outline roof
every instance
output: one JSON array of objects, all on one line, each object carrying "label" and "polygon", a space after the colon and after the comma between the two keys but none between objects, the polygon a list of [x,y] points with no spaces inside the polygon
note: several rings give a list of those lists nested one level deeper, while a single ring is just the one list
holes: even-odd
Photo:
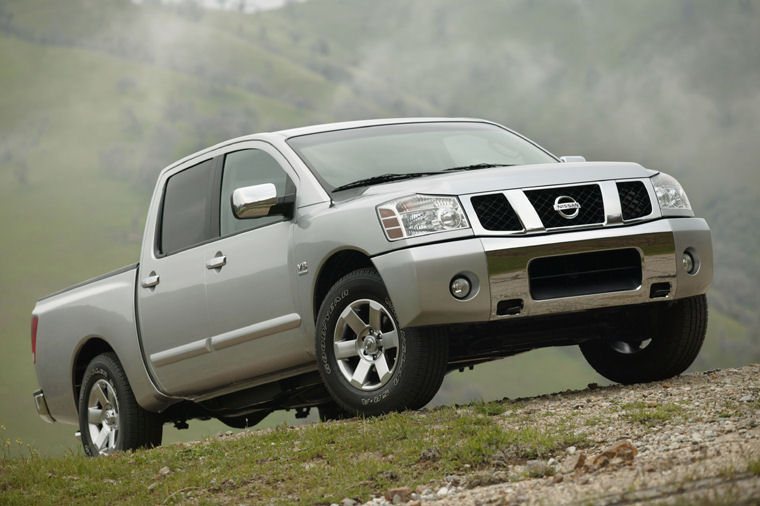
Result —
[{"label": "roof", "polygon": [[431,122],[462,122],[475,121],[482,122],[486,120],[474,118],[456,118],[434,117],[420,117],[418,118],[393,118],[364,120],[343,122],[329,123],[295,128],[282,130],[274,133],[287,138],[303,135],[355,128],[394,124],[422,123]]}]

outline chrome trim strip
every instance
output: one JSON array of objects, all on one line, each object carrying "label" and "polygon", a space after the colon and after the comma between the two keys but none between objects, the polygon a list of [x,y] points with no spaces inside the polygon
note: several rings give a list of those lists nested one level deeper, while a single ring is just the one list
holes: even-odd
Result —
[{"label": "chrome trim strip", "polygon": [[620,200],[616,181],[602,181],[599,184],[601,190],[604,209],[605,221],[605,225],[623,224],[621,201]]},{"label": "chrome trim strip", "polygon": [[287,330],[299,327],[302,321],[298,314],[292,313],[221,334],[155,353],[150,355],[150,360],[155,367],[160,367],[198,356],[241,344]]},{"label": "chrome trim strip", "polygon": [[150,357],[152,364],[156,367],[164,366],[211,352],[211,345],[210,338],[204,339],[152,354]]},{"label": "chrome trim strip", "polygon": [[244,343],[245,342],[299,327],[301,323],[301,319],[298,314],[292,313],[232,331],[218,335],[211,338],[212,350],[218,350]]},{"label": "chrome trim strip", "polygon": [[515,211],[522,222],[525,229],[526,233],[536,233],[545,231],[544,225],[535,209],[527,197],[522,190],[507,190],[504,193],[510,204]]}]

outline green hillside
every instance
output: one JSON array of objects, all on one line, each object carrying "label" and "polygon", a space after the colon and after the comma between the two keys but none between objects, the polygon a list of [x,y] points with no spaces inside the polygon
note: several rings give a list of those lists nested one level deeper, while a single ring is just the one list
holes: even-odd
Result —
[{"label": "green hillside", "polygon": [[[138,6],[127,0],[9,0],[0,2],[0,254],[3,260],[0,270],[0,423],[15,452],[28,443],[53,454],[74,445],[71,426],[45,425],[35,414],[30,394],[37,386],[29,346],[29,315],[37,297],[136,260],[148,202],[156,175],[163,166],[193,151],[236,135],[326,121],[409,115],[475,115],[502,122],[530,136],[557,154],[584,154],[590,159],[630,160],[673,173],[684,183],[698,214],[706,217],[713,226],[717,265],[708,342],[695,365],[699,370],[760,360],[760,253],[760,237],[753,229],[760,220],[757,127],[760,110],[760,5],[744,1],[592,1],[436,2],[315,0],[256,15],[206,11],[189,5],[167,6],[148,1]],[[448,377],[436,402],[513,397],[601,382],[573,348],[532,352]],[[194,424],[189,435],[167,429],[169,439],[188,438],[224,429],[218,424]]]}]

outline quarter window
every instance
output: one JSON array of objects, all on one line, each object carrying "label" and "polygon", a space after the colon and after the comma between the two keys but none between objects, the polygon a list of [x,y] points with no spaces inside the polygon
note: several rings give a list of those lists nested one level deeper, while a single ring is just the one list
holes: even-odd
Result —
[{"label": "quarter window", "polygon": [[233,214],[231,201],[232,193],[238,188],[268,183],[275,184],[278,198],[294,191],[294,185],[277,161],[270,155],[264,151],[257,149],[248,149],[229,153],[225,157],[221,189],[221,202],[220,217],[221,235],[227,235],[275,223],[284,219],[283,215],[273,215],[256,218],[238,219]]},{"label": "quarter window", "polygon": [[214,236],[210,225],[211,198],[212,193],[210,189],[213,183],[213,164],[211,159],[201,163],[184,170],[170,177],[167,182],[163,202],[160,230],[159,251],[164,254],[170,254],[208,240]]}]

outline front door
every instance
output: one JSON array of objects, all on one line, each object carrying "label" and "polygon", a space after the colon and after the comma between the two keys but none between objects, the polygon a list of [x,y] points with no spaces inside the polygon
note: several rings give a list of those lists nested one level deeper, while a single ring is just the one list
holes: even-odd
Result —
[{"label": "front door", "polygon": [[236,188],[268,183],[276,185],[278,198],[295,191],[294,174],[284,158],[275,150],[263,143],[252,142],[224,155],[219,212],[221,239],[206,246],[206,289],[209,311],[209,322],[214,352],[218,357],[220,366],[226,369],[230,381],[237,382],[260,378],[275,372],[282,372],[310,361],[308,350],[304,349],[303,327],[295,303],[293,289],[295,266],[289,255],[293,223],[290,215],[276,214],[255,218],[237,219],[232,212],[231,195]]}]

